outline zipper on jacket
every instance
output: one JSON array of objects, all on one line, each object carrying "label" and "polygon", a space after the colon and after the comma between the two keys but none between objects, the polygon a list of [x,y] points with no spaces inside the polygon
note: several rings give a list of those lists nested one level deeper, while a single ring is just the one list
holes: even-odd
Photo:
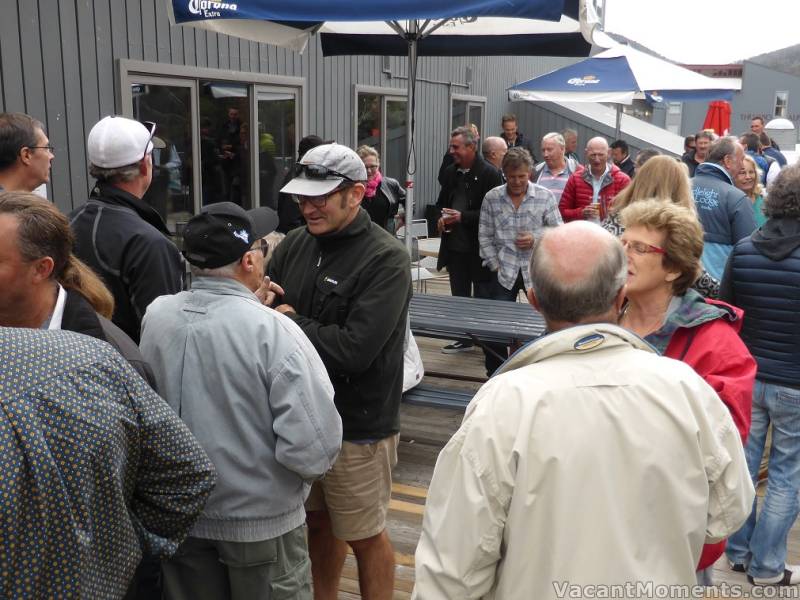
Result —
[{"label": "zipper on jacket", "polygon": [[316,267],[319,268],[321,263],[322,255],[322,253],[320,253],[318,259],[318,261]]}]

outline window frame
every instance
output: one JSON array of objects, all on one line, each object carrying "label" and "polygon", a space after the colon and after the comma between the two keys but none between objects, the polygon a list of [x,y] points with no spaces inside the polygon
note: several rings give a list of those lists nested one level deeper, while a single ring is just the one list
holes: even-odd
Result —
[{"label": "window frame", "polygon": [[[301,140],[308,128],[308,99],[306,79],[302,77],[278,75],[151,62],[131,59],[118,59],[118,86],[116,92],[116,106],[121,107],[121,115],[133,118],[133,98],[130,90],[133,83],[143,83],[192,87],[192,121],[193,125],[192,146],[193,165],[200,164],[199,81],[206,80],[247,84],[251,111],[249,125],[251,156],[250,180],[252,193],[252,203],[254,208],[260,196],[260,183],[258,174],[257,137],[257,90],[269,88],[295,94],[295,121],[299,127],[295,134],[296,140]],[[194,169],[192,174],[195,215],[200,209],[202,200],[201,179],[201,169]]]},{"label": "window frame", "polygon": [[[358,105],[359,94],[369,94],[381,96],[381,121],[380,125],[381,137],[380,147],[378,151],[381,157],[382,164],[384,163],[387,155],[386,150],[387,109],[386,105],[388,101],[398,101],[406,103],[406,112],[408,109],[407,101],[408,103],[407,90],[404,88],[394,88],[356,84],[353,84],[353,89],[351,117],[352,128],[351,129],[351,146],[355,148],[358,143]],[[408,148],[409,141],[407,138],[406,143]]]},{"label": "window frame", "polygon": [[[773,107],[773,116],[776,118],[788,118],[789,92],[788,90],[776,90],[775,93]],[[785,96],[784,98],[783,109],[781,114],[778,113],[778,100],[781,95]]]}]

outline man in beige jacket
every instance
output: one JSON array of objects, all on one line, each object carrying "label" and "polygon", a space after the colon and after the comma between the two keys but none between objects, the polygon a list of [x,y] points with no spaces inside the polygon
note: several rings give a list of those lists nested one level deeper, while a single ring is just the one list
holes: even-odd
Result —
[{"label": "man in beige jacket", "polygon": [[704,541],[716,541],[736,531],[748,515],[754,496],[739,435],[727,410],[712,389],[684,363],[658,356],[646,342],[614,324],[624,299],[627,264],[623,248],[615,238],[594,224],[578,221],[546,231],[537,241],[531,261],[532,283],[529,301],[545,316],[551,334],[519,350],[478,393],[469,406],[462,425],[439,456],[429,491],[420,542],[417,549],[415,598],[422,600],[490,598],[518,600],[576,597],[665,597],[693,593],[696,567]]}]

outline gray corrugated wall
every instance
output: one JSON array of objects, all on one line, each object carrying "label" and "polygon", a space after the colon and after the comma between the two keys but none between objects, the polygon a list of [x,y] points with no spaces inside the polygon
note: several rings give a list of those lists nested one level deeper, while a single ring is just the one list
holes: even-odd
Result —
[{"label": "gray corrugated wall", "polygon": [[[43,121],[56,153],[48,193],[64,211],[84,202],[90,185],[86,164],[85,138],[93,124],[103,116],[122,110],[115,101],[118,96],[117,60],[126,58],[172,64],[305,77],[308,82],[308,131],[353,145],[353,84],[398,88],[405,88],[405,79],[392,79],[382,73],[382,58],[372,56],[323,58],[317,40],[312,40],[304,54],[191,28],[169,27],[164,0],[4,0],[0,31],[0,111],[24,111]],[[510,108],[505,91],[508,86],[571,62],[567,59],[537,58],[422,58],[419,63],[418,77],[433,80],[463,82],[467,65],[472,68],[472,85],[469,89],[455,88],[453,92],[487,97],[485,135],[498,133],[501,115]],[[448,141],[449,86],[420,82],[418,86],[417,119],[417,197],[422,204],[434,201],[439,188],[435,176]],[[390,61],[390,71],[396,75],[407,75],[406,59],[394,56]],[[534,129],[525,133],[534,138],[545,132]]]}]

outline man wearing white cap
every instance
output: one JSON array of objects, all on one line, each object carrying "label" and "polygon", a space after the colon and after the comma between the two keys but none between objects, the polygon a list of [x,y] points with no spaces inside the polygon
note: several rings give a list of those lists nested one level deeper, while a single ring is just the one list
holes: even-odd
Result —
[{"label": "man wearing white cap", "polygon": [[70,223],[75,233],[75,254],[97,272],[109,287],[115,299],[113,322],[138,343],[140,338],[140,323],[147,307],[158,296],[182,291],[184,267],[179,251],[169,238],[170,234],[160,215],[142,199],[152,180],[153,167],[151,154],[154,147],[164,148],[164,143],[155,136],[155,124],[150,122],[144,124],[124,117],[108,116],[96,124],[89,133],[87,148],[90,174],[98,180],[87,203],[70,214]]},{"label": "man wearing white cap", "polygon": [[307,226],[292,230],[276,249],[269,266],[270,278],[284,289],[276,309],[294,320],[311,340],[327,369],[335,390],[334,401],[343,421],[343,448],[332,470],[314,486],[306,503],[309,547],[316,600],[335,600],[348,545],[353,549],[358,566],[361,597],[367,600],[391,599],[394,576],[394,554],[384,525],[391,492],[391,469],[396,464],[403,371],[403,352],[411,288],[409,256],[401,243],[373,221],[360,206],[368,173],[360,157],[348,147],[327,143],[310,149],[298,164],[296,175],[281,191],[294,196]]}]

